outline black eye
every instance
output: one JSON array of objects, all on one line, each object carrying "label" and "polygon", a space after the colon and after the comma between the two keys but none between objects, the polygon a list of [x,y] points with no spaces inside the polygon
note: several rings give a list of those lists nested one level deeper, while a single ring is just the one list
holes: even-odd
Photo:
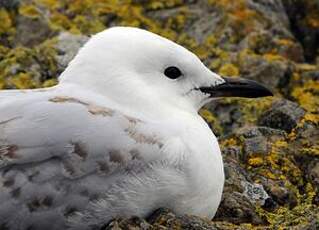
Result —
[{"label": "black eye", "polygon": [[164,72],[164,73],[168,78],[172,79],[176,79],[180,77],[181,75],[182,77],[182,72],[179,70],[180,69],[174,66],[169,66],[171,67],[166,68]]}]

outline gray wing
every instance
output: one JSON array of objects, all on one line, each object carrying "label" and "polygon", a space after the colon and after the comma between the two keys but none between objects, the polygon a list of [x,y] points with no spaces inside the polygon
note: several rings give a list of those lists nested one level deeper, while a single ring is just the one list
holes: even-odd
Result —
[{"label": "gray wing", "polygon": [[89,202],[98,199],[117,178],[121,170],[126,170],[131,165],[155,159],[162,146],[161,140],[149,131],[140,132],[139,127],[145,126],[142,121],[124,115],[109,108],[94,105],[76,98],[41,92],[34,93],[0,96],[0,227],[8,229],[61,229],[65,228],[66,219],[75,212],[85,209]]}]

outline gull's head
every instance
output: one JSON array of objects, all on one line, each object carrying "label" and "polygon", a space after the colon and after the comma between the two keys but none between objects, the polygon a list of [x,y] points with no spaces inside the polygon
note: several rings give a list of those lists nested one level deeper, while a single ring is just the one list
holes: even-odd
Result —
[{"label": "gull's head", "polygon": [[140,29],[128,27],[113,27],[93,36],[78,53],[60,78],[60,84],[70,83],[78,84],[105,96],[119,104],[135,107],[139,104],[154,109],[160,109],[170,108],[181,109],[188,112],[197,112],[200,107],[214,98],[226,96],[249,97],[259,97],[272,95],[270,91],[255,82],[241,79],[233,79],[222,77],[211,71],[203,64],[197,56],[183,47],[167,39],[153,33]]}]

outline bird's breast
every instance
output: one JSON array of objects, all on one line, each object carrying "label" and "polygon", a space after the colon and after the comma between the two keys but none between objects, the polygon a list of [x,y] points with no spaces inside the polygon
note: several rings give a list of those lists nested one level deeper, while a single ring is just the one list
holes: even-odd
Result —
[{"label": "bird's breast", "polygon": [[176,156],[170,156],[169,159],[174,159],[175,162],[179,162],[183,172],[186,186],[180,198],[180,210],[177,210],[178,212],[203,216],[210,218],[214,216],[220,202],[224,183],[224,174],[222,158],[219,146],[215,136],[204,121],[199,120],[193,124],[189,122],[179,137],[168,141],[168,145],[164,146],[169,149],[169,153]]}]

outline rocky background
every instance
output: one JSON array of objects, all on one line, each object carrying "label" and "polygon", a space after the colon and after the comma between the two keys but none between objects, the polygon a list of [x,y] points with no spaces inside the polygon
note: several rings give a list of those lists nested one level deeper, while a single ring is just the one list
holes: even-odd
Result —
[{"label": "rocky background", "polygon": [[213,221],[207,220],[192,216],[178,216],[166,209],[160,209],[146,220],[135,218],[126,220],[120,219],[104,225],[101,229],[306,229],[319,229],[319,30],[319,0],[169,0],[165,1],[143,0],[0,0],[0,89],[17,89],[47,87],[57,84],[57,78],[82,44],[86,42],[90,35],[114,25],[126,25],[144,28],[162,35],[186,47],[197,54],[209,68],[222,75],[236,77],[241,76],[259,81],[273,90],[275,97],[254,100],[244,99],[222,99],[208,105],[200,112],[220,140],[225,164],[226,181],[223,198],[218,212]]}]

